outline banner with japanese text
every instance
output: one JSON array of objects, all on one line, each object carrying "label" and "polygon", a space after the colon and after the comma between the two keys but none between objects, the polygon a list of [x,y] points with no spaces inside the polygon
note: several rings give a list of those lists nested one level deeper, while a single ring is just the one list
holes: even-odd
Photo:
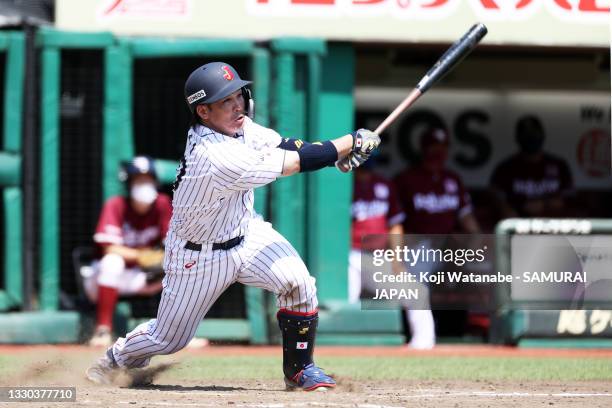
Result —
[{"label": "banner with japanese text", "polygon": [[484,43],[531,45],[608,47],[610,39],[610,0],[227,0],[223,1],[201,0],[56,0],[56,22],[59,29],[86,31],[108,31],[123,35],[174,36],[266,39],[283,36],[317,37],[331,40],[400,42],[405,43],[452,43],[476,21],[484,22],[490,29]]}]

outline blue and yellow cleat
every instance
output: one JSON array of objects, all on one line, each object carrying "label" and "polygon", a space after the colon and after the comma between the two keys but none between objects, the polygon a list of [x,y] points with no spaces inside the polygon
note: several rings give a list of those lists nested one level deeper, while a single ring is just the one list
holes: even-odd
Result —
[{"label": "blue and yellow cleat", "polygon": [[336,386],[336,382],[320,368],[311,363],[298,373],[291,379],[285,377],[285,383],[288,391],[298,388],[308,391],[312,391],[317,389],[324,390],[327,388],[332,388]]}]

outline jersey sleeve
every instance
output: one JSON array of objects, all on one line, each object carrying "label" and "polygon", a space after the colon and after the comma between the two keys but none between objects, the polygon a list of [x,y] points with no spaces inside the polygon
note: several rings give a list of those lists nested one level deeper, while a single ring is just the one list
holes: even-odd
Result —
[{"label": "jersey sleeve", "polygon": [[403,223],[406,217],[405,213],[400,203],[398,194],[394,183],[388,182],[387,184],[389,188],[389,210],[387,216],[387,221],[388,227],[392,227],[398,224]]},{"label": "jersey sleeve", "polygon": [[122,227],[124,218],[124,209],[121,201],[122,197],[113,197],[107,201],[104,205],[100,215],[94,236],[93,235],[94,242],[100,245],[120,245],[124,243]]},{"label": "jersey sleeve", "polygon": [[245,127],[245,132],[248,136],[253,148],[257,150],[277,147],[281,142],[283,140],[279,133],[272,129],[260,125],[256,123],[249,118],[245,118],[246,122]]},{"label": "jersey sleeve", "polygon": [[209,149],[210,161],[215,180],[222,190],[225,189],[239,191],[263,186],[272,182],[282,175],[285,156],[285,151],[277,148],[267,148],[260,150],[256,150],[239,143],[233,143],[222,145],[214,145]]}]

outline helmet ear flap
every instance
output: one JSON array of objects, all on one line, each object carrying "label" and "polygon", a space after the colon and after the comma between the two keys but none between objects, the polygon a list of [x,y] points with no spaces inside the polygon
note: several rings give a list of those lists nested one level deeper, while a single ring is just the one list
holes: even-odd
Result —
[{"label": "helmet ear flap", "polygon": [[245,109],[249,118],[252,119],[254,118],[255,108],[255,103],[251,93],[250,89],[249,89],[245,87],[241,88],[244,101],[245,101]]}]

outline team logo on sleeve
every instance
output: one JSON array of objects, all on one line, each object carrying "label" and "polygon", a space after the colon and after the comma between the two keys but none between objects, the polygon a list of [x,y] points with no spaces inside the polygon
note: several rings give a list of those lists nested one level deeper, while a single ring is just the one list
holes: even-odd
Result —
[{"label": "team logo on sleeve", "polygon": [[231,81],[234,77],[233,73],[229,70],[228,66],[222,66],[222,70],[224,71],[223,79],[224,78],[229,81]]}]

